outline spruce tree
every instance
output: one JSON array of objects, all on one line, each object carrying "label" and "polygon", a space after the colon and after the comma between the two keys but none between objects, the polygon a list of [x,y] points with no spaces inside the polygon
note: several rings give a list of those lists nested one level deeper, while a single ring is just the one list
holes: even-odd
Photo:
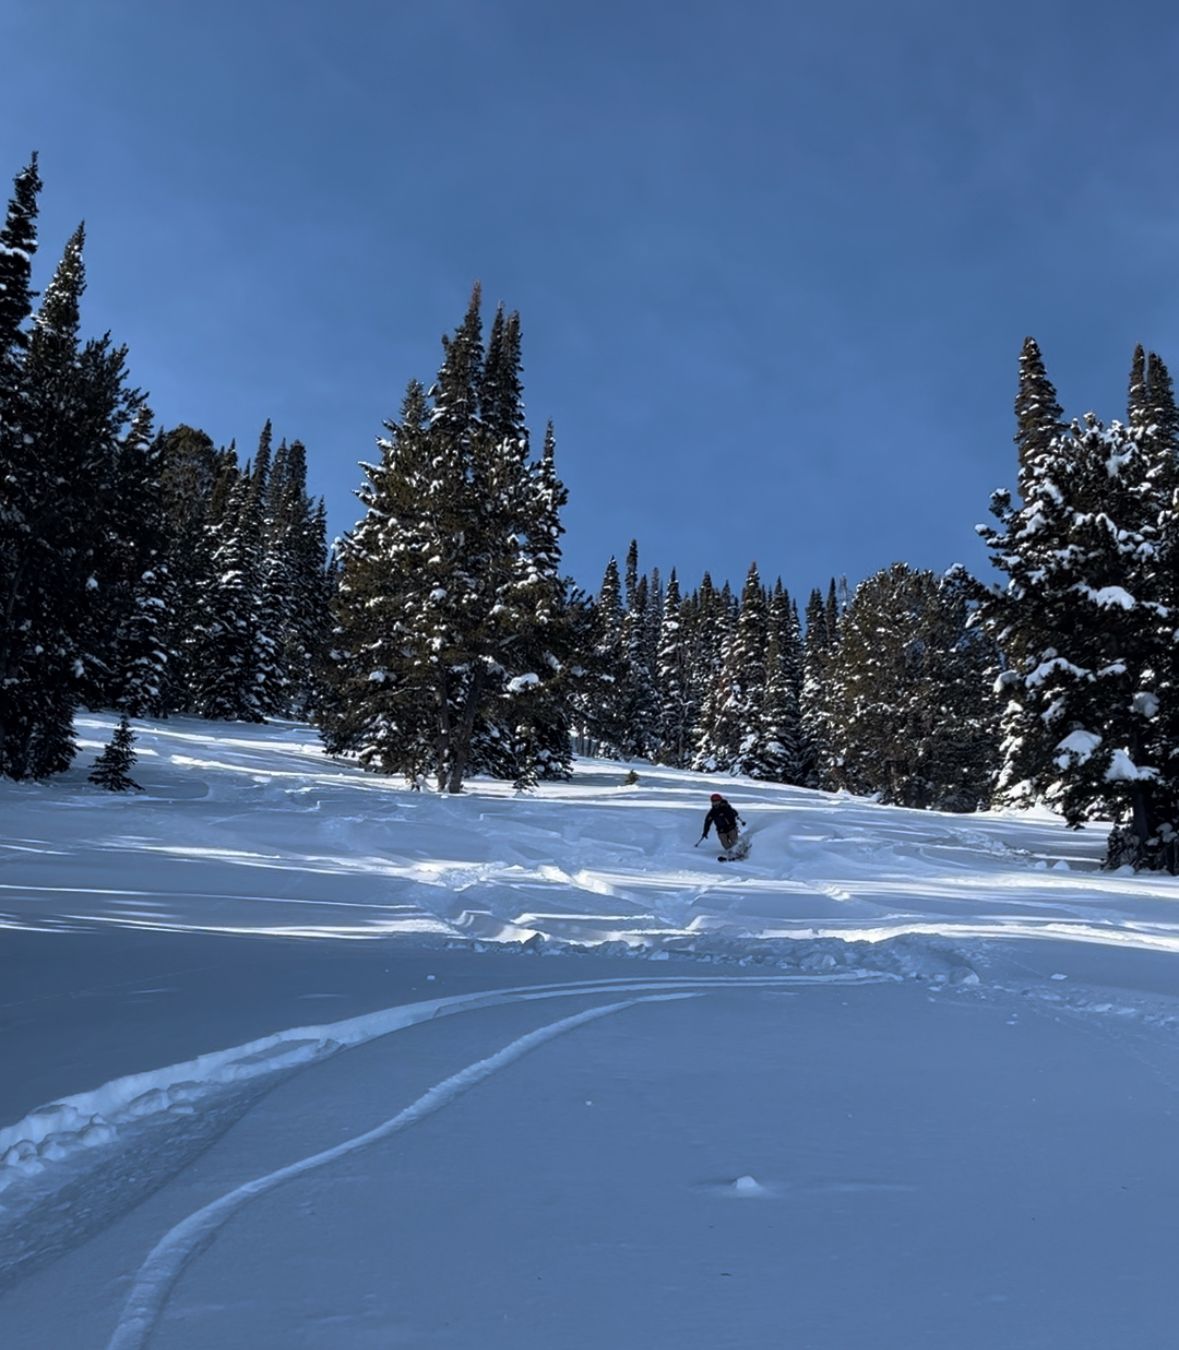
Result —
[{"label": "spruce tree", "polygon": [[836,780],[843,787],[860,794],[877,794],[885,802],[915,807],[973,811],[985,800],[990,788],[992,729],[985,680],[989,651],[977,636],[967,634],[967,611],[961,585],[898,563],[861,583],[841,621],[841,637],[829,665],[830,723]]},{"label": "spruce tree", "polygon": [[115,498],[107,515],[111,534],[106,548],[107,578],[98,595],[95,623],[99,635],[108,634],[106,663],[98,702],[118,708],[135,717],[166,715],[169,677],[173,656],[166,639],[166,615],[174,600],[167,563],[168,541],[163,497],[161,440],[152,436],[152,411],[143,404],[119,449]]},{"label": "spruce tree", "polygon": [[13,195],[8,204],[4,225],[0,232],[0,391],[11,390],[15,364],[27,345],[27,322],[32,313],[34,293],[31,289],[32,261],[38,246],[36,227],[39,195],[42,185],[38,172],[37,154],[33,154],[28,165],[15,177]]},{"label": "spruce tree", "polygon": [[673,568],[667,584],[658,654],[657,685],[659,712],[657,762],[685,768],[690,759],[696,711],[692,690],[691,650],[685,625],[681,618],[681,599],[677,575]]},{"label": "spruce tree", "polygon": [[19,407],[19,435],[10,416],[6,421],[5,600],[4,647],[1,653],[0,771],[12,777],[41,777],[66,768],[74,755],[73,707],[95,684],[104,660],[93,621],[98,596],[107,580],[108,513],[116,492],[119,444],[143,400],[126,386],[125,349],[112,347],[109,338],[79,343],[79,300],[85,285],[82,227],[71,238],[36,315],[13,393],[13,406]]},{"label": "spruce tree", "polygon": [[725,646],[720,672],[703,707],[694,765],[697,769],[767,776],[762,737],[766,677],[767,619],[765,599],[756,562],[747,575],[736,625]]},{"label": "spruce tree", "polygon": [[626,696],[627,669],[621,582],[616,558],[610,557],[592,611],[592,644],[588,660],[589,674],[582,687],[579,714],[597,754],[624,755],[628,731]]},{"label": "spruce tree", "polygon": [[802,731],[799,701],[801,651],[795,616],[789,596],[778,578],[771,596],[767,620],[766,681],[761,720],[760,761],[753,771],[754,776],[780,782],[797,783],[801,779]]},{"label": "spruce tree", "polygon": [[195,712],[205,603],[214,585],[213,556],[217,530],[236,468],[204,432],[184,424],[160,434],[157,445],[166,543],[164,562],[169,596],[161,627],[162,649],[169,655],[164,700],[168,711]]},{"label": "spruce tree", "polygon": [[231,492],[225,516],[212,529],[212,579],[199,602],[197,637],[193,660],[194,708],[202,717],[260,723],[272,708],[277,680],[275,642],[270,629],[274,612],[263,604],[263,571],[264,549],[260,509],[261,495],[252,474],[240,474]]},{"label": "spruce tree", "polygon": [[39,469],[23,438],[22,375],[28,340],[28,322],[32,314],[31,265],[36,249],[37,197],[41,187],[35,154],[26,168],[17,176],[0,235],[0,484],[4,484],[0,502],[0,775],[23,776],[27,756],[22,741],[27,733],[28,689],[18,672],[28,655],[18,635],[28,571],[33,566],[32,519],[37,511]]},{"label": "spruce tree", "polygon": [[1009,578],[1003,590],[982,594],[981,618],[1006,653],[1009,667],[1000,680],[1007,697],[1001,799],[1011,799],[1014,783],[1023,782],[1026,796],[1051,802],[1074,824],[1099,814],[1127,822],[1138,847],[1148,851],[1160,825],[1159,784],[1165,776],[1157,731],[1164,671],[1172,653],[1169,625],[1154,621],[1165,613],[1161,577],[1152,565],[1160,550],[1160,502],[1151,453],[1116,422],[1107,428],[1091,413],[1021,462],[1021,508],[1013,507],[1007,494],[997,494],[996,511],[1003,528],[984,531],[996,567]]},{"label": "spruce tree", "polygon": [[825,605],[821,592],[816,588],[811,592],[805,611],[806,626],[803,647],[803,671],[800,702],[802,724],[801,783],[811,788],[827,788],[833,784],[833,764],[830,729],[829,682],[829,665],[835,637],[829,628],[830,605]]},{"label": "spruce tree", "polygon": [[440,790],[458,792],[468,774],[481,769],[525,781],[568,765],[569,749],[557,744],[567,714],[560,623],[565,585],[552,572],[559,558],[557,513],[564,496],[550,456],[537,467],[530,458],[519,386],[519,318],[496,316],[488,353],[483,348],[478,287],[462,323],[443,343],[443,363],[428,397],[412,384],[400,424],[389,424],[380,466],[366,466],[365,518],[343,545],[331,685],[324,703],[324,732],[328,748],[356,754],[373,767],[410,774],[433,773]]},{"label": "spruce tree", "polygon": [[638,575],[635,569],[636,545],[632,542],[627,569],[628,604],[623,620],[621,639],[623,652],[622,708],[623,734],[620,750],[624,758],[648,758],[655,746],[655,725],[658,714],[654,672],[650,666],[648,610],[650,603],[647,577]]},{"label": "spruce tree", "polygon": [[89,776],[89,782],[110,791],[143,790],[130,776],[130,772],[136,761],[137,757],[133,747],[135,738],[125,713],[121,718],[111,740],[97,760]]},{"label": "spruce tree", "polygon": [[435,553],[431,521],[419,512],[429,490],[432,455],[427,432],[429,403],[421,383],[410,381],[398,420],[385,422],[386,436],[379,441],[380,462],[362,465],[366,479],[358,494],[366,515],[341,543],[339,584],[320,726],[329,753],[356,755],[363,765],[388,773],[402,772],[413,782],[431,769],[434,714],[431,664],[437,657],[417,627],[429,615]]}]

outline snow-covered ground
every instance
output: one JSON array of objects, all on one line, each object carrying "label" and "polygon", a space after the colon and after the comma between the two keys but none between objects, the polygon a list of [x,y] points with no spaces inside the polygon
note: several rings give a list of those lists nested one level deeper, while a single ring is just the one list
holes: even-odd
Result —
[{"label": "snow-covered ground", "polygon": [[[642,765],[632,787],[622,766],[586,762],[571,782],[522,795],[480,782],[458,799],[414,792],[327,760],[306,728],[221,726],[179,719],[141,729],[138,797],[124,800],[85,786],[88,752],[72,775],[44,786],[0,785],[0,1342],[6,1347],[676,1347],[1167,1347],[1175,1342],[1176,1094],[1179,1090],[1179,882],[1099,872],[1102,831],[1069,832],[1049,817],[951,817],[763,784],[723,784],[752,827],[749,860],[721,866],[711,844],[694,847],[715,780]],[[109,738],[109,718],[80,721],[87,752]]]}]

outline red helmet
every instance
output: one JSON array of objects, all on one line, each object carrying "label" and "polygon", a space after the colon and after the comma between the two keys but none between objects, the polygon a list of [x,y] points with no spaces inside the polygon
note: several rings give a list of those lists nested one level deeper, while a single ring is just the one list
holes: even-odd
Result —
[{"label": "red helmet", "polygon": [[717,793],[712,793],[710,799],[711,801],[716,802],[724,800],[721,794]]}]

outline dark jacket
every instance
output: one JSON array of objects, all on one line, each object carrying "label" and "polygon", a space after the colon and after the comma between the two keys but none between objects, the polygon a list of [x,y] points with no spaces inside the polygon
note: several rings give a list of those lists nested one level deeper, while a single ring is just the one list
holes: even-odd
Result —
[{"label": "dark jacket", "polygon": [[738,821],[738,814],[732,805],[727,801],[723,799],[712,805],[706,817],[702,837],[707,837],[711,828],[715,824],[719,834],[730,832],[736,829]]}]

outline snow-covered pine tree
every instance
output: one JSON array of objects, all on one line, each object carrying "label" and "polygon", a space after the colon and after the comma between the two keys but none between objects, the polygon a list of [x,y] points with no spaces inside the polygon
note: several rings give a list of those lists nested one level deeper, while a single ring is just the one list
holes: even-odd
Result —
[{"label": "snow-covered pine tree", "polygon": [[134,734],[130,726],[127,716],[123,713],[111,740],[96,761],[89,776],[89,782],[110,791],[143,790],[131,777],[130,773],[137,759],[134,747]]},{"label": "snow-covered pine tree", "polygon": [[572,695],[576,680],[571,670],[575,660],[574,631],[567,586],[561,574],[560,513],[568,494],[555,469],[555,432],[551,422],[547,425],[540,461],[523,468],[523,511],[515,528],[519,544],[517,577],[502,603],[515,612],[508,625],[517,635],[506,643],[508,720],[513,735],[514,783],[526,788],[539,780],[565,780],[572,774]]},{"label": "snow-covered pine tree", "polygon": [[999,718],[1002,707],[994,689],[1002,658],[995,643],[975,623],[975,585],[962,567],[956,566],[940,579],[936,606],[931,609],[928,639],[935,675],[930,698],[938,702],[939,714],[926,757],[935,786],[935,809],[968,812],[985,807],[991,799],[999,766]]},{"label": "snow-covered pine tree", "polygon": [[725,650],[733,625],[733,619],[726,595],[727,590],[717,590],[709,573],[705,571],[699,587],[680,608],[685,630],[684,642],[688,652],[689,697],[697,716],[692,731],[692,739],[694,748],[705,733],[705,725],[710,716],[706,709],[720,679]]},{"label": "snow-covered pine tree", "polygon": [[659,567],[654,567],[648,575],[647,598],[645,613],[644,658],[652,688],[657,700],[659,655],[666,598],[665,588]]},{"label": "snow-covered pine tree", "polygon": [[979,639],[967,636],[965,603],[958,583],[943,585],[933,574],[898,563],[861,583],[841,621],[841,637],[829,664],[830,730],[838,784],[860,794],[878,793],[883,801],[913,807],[974,811],[985,799],[989,788],[988,740],[992,729],[984,715],[986,652]]},{"label": "snow-covered pine tree", "polygon": [[[556,543],[552,523],[542,524],[540,482],[547,481],[547,509],[555,511],[564,497],[551,464],[540,471],[530,463],[519,388],[519,316],[496,317],[490,363],[484,357],[478,287],[454,337],[445,337],[443,365],[427,400],[412,385],[406,412],[383,447],[382,465],[365,467],[370,481],[361,494],[368,514],[344,544],[332,681],[323,719],[328,748],[358,753],[364,762],[388,771],[433,772],[440,790],[458,792],[467,773],[484,766],[505,774],[538,773],[541,747],[535,721],[542,704],[524,693],[544,684],[546,700],[557,695],[560,657],[540,639],[538,613],[547,612],[558,585],[545,569]],[[362,696],[356,680],[378,687]]]},{"label": "snow-covered pine tree", "polygon": [[796,783],[800,780],[802,729],[798,698],[800,683],[801,645],[790,598],[779,577],[771,594],[767,619],[766,682],[761,721],[761,761],[754,775],[774,781]]},{"label": "snow-covered pine tree", "polygon": [[[486,485],[485,504],[500,518],[502,534],[517,551],[518,574],[513,585],[506,556],[503,560],[504,595],[494,616],[497,634],[486,638],[497,647],[510,629],[518,628],[521,639],[530,625],[530,614],[515,612],[523,597],[514,592],[526,583],[524,559],[530,542],[527,516],[529,437],[523,406],[521,335],[518,315],[507,316],[501,303],[494,315],[477,384],[479,428],[472,445]],[[531,710],[540,675],[518,681],[512,661],[495,660],[486,668],[471,740],[470,770],[529,786],[535,779],[531,757]],[[490,536],[484,546],[495,552],[495,539]]]},{"label": "snow-covered pine tree", "polygon": [[577,714],[584,731],[582,743],[591,753],[609,756],[622,754],[627,734],[626,703],[626,655],[623,637],[624,615],[620,575],[616,559],[612,556],[606,565],[600,587],[592,607],[592,644],[585,664],[587,672],[579,691]]},{"label": "snow-covered pine tree", "polygon": [[440,562],[430,517],[421,511],[431,480],[433,456],[427,433],[429,406],[424,388],[416,380],[409,383],[398,420],[385,422],[386,436],[379,441],[380,462],[362,465],[366,479],[357,494],[366,512],[355,528],[341,541],[338,592],[319,726],[329,753],[356,755],[365,766],[387,773],[404,773],[412,782],[431,770],[437,711],[433,700],[431,636],[419,627],[430,615],[430,595]]},{"label": "snow-covered pine tree", "polygon": [[624,668],[623,685],[623,739],[619,748],[624,759],[649,758],[655,747],[655,728],[658,712],[654,673],[649,662],[649,623],[648,610],[651,603],[647,576],[637,576],[637,544],[632,540],[627,561],[627,607],[622,626],[622,641]]},{"label": "snow-covered pine tree", "polygon": [[284,560],[283,570],[289,583],[278,639],[286,692],[286,713],[295,717],[308,717],[315,707],[317,695],[317,671],[321,663],[330,626],[326,510],[323,498],[313,499],[307,492],[306,449],[301,441],[293,440],[287,452],[276,492],[273,547]]},{"label": "snow-covered pine tree", "polygon": [[26,168],[17,175],[0,237],[0,485],[0,617],[0,775],[24,776],[29,690],[19,671],[28,653],[17,632],[28,569],[34,564],[29,511],[34,510],[40,468],[24,444],[21,403],[23,369],[28,343],[28,323],[34,306],[31,285],[32,258],[37,249],[37,199],[41,186],[35,154]]},{"label": "snow-covered pine tree", "polygon": [[1009,698],[1004,730],[1018,729],[1017,740],[1006,743],[1001,786],[1009,791],[1014,767],[1026,777],[1029,794],[1057,805],[1071,824],[1102,813],[1128,822],[1139,846],[1148,847],[1159,823],[1155,788],[1165,767],[1158,762],[1159,673],[1173,649],[1161,646],[1161,594],[1153,561],[1159,550],[1160,501],[1151,481],[1152,457],[1118,422],[1105,427],[1093,414],[1021,453],[1021,507],[1014,509],[1007,494],[997,494],[993,508],[1003,528],[983,530],[995,566],[1009,577],[1004,591],[983,596],[981,616],[1007,654],[1010,668],[1000,680]]},{"label": "snow-covered pine tree", "polygon": [[1146,518],[1155,515],[1156,536],[1142,556],[1142,593],[1155,597],[1155,610],[1146,609],[1138,617],[1151,631],[1137,630],[1139,638],[1153,649],[1143,655],[1145,679],[1153,687],[1139,696],[1148,713],[1152,696],[1156,703],[1143,731],[1150,747],[1142,757],[1157,768],[1157,776],[1147,784],[1148,796],[1128,824],[1115,827],[1110,839],[1106,862],[1179,871],[1179,608],[1179,416],[1171,377],[1163,360],[1153,352],[1146,359],[1140,346],[1134,353],[1128,406],[1130,434],[1143,453],[1145,470]]},{"label": "snow-covered pine tree", "polygon": [[199,603],[197,635],[193,663],[193,705],[199,715],[220,720],[262,722],[273,701],[270,693],[276,682],[274,641],[266,626],[274,617],[262,609],[263,534],[260,507],[262,493],[253,473],[241,473],[230,492],[225,516],[212,527],[212,580]]},{"label": "snow-covered pine tree", "polygon": [[829,667],[837,635],[830,628],[832,604],[825,604],[821,591],[813,589],[806,605],[806,629],[803,644],[802,682],[800,696],[800,710],[802,722],[802,745],[800,779],[807,787],[826,788],[833,784],[835,771],[830,732]]},{"label": "snow-covered pine tree", "polygon": [[506,314],[501,305],[493,319],[479,388],[481,428],[478,442],[485,467],[486,498],[495,503],[498,521],[489,528],[493,551],[496,539],[506,539],[507,549],[501,556],[499,589],[489,608],[487,681],[472,748],[472,764],[525,788],[541,778],[565,778],[571,773],[569,643],[566,586],[560,574],[560,511],[568,497],[555,466],[555,432],[549,423],[539,461],[531,462],[523,399],[521,327],[519,313]]},{"label": "snow-covered pine tree", "polygon": [[681,599],[677,575],[673,568],[667,583],[658,655],[657,688],[659,712],[657,762],[678,767],[686,767],[691,757],[696,715],[692,692],[689,635],[681,618]]},{"label": "snow-covered pine tree", "polygon": [[762,735],[768,637],[765,595],[756,563],[752,563],[747,575],[736,624],[725,647],[720,672],[702,709],[700,730],[693,767],[701,771],[717,771],[766,776],[769,769],[764,761]]},{"label": "snow-covered pine tree", "polygon": [[119,449],[115,498],[106,514],[110,538],[105,550],[107,581],[98,593],[97,632],[111,635],[100,702],[121,709],[132,717],[165,716],[171,659],[165,636],[165,617],[173,600],[166,558],[168,543],[161,477],[162,444],[152,433],[152,412],[143,404]]},{"label": "snow-covered pine tree", "polygon": [[5,516],[16,528],[5,530],[6,563],[11,566],[5,615],[3,772],[14,777],[41,777],[65,769],[73,758],[73,712],[101,655],[88,647],[96,597],[104,582],[105,509],[113,497],[119,443],[142,400],[126,387],[125,350],[113,347],[109,338],[79,343],[79,299],[84,288],[83,231],[80,226],[69,242],[38,310],[16,382],[14,406],[19,410],[19,435],[9,438]]},{"label": "snow-covered pine tree", "polygon": [[[1034,798],[1033,780],[1052,756],[1052,743],[1024,697],[1020,677],[1030,662],[1035,662],[1037,646],[1026,623],[1007,628],[1003,615],[1036,586],[1036,567],[1022,568],[1015,553],[1006,592],[981,592],[979,618],[1003,652],[1008,669],[998,679],[1003,704],[1000,726],[1000,768],[993,799],[1000,805],[1028,806]],[[1051,484],[1062,468],[1056,462],[1058,439],[1064,431],[1063,414],[1036,340],[1028,336],[1021,350],[1015,407],[1019,494],[1024,504],[1038,498],[1041,479]],[[1009,491],[1000,490],[991,495],[990,511],[1000,521],[1000,530],[981,524],[977,530],[997,558],[1004,557],[1007,535],[1022,528]],[[1067,519],[1054,522],[1064,534],[1052,542],[1045,533],[1048,518],[1041,516],[1024,540],[1031,547],[1036,535],[1048,551],[1067,546]]]},{"label": "snow-covered pine tree", "polygon": [[[32,314],[34,293],[31,289],[32,261],[38,245],[36,226],[39,193],[42,185],[38,172],[38,159],[34,152],[29,163],[15,178],[13,195],[8,204],[4,225],[0,232],[0,391],[7,390],[10,396],[20,357],[27,347],[27,322]],[[4,415],[11,415],[13,408],[5,408]]]},{"label": "snow-covered pine tree", "polygon": [[237,472],[226,451],[219,451],[205,432],[182,424],[158,436],[158,450],[167,545],[164,559],[170,598],[162,622],[162,644],[169,657],[165,701],[167,711],[194,711],[203,604],[214,583],[213,558],[215,531]]}]

